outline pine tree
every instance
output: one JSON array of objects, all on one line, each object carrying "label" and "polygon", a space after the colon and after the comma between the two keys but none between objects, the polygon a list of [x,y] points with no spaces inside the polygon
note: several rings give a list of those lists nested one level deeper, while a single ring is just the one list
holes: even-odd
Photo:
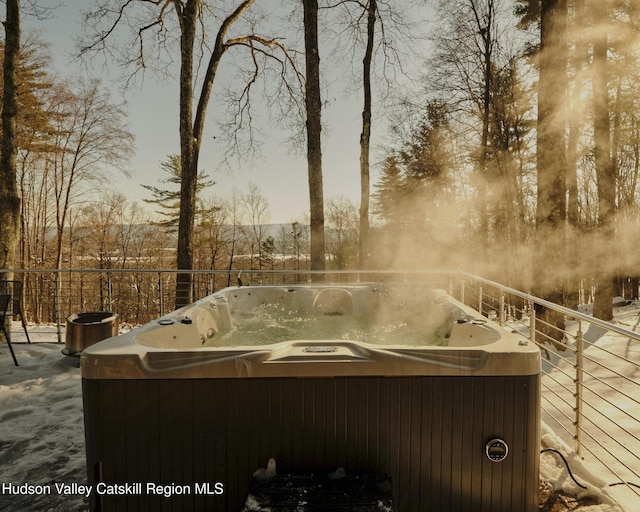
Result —
[{"label": "pine tree", "polygon": [[[179,220],[180,198],[181,168],[181,162],[180,155],[171,154],[160,165],[161,170],[169,176],[158,180],[160,183],[171,186],[175,186],[175,189],[161,188],[149,185],[140,185],[144,188],[152,193],[153,199],[143,199],[144,202],[158,205],[160,209],[156,212],[162,216],[164,219],[153,223],[164,228],[169,232],[177,232]],[[201,171],[197,174],[196,193],[198,194],[205,188],[215,185],[214,181],[208,179],[208,175]],[[212,209],[205,208],[201,201],[197,201],[196,215],[201,215]]]},{"label": "pine tree", "polygon": [[380,217],[386,224],[395,225],[399,223],[402,216],[401,212],[402,198],[404,192],[405,184],[402,170],[399,164],[397,155],[393,154],[385,159],[383,164],[382,173],[379,180],[374,186],[375,191],[373,197],[375,204],[374,213]]}]

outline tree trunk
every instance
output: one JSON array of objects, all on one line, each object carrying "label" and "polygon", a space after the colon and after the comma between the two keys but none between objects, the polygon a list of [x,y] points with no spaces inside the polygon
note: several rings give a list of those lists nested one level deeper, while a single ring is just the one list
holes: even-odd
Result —
[{"label": "tree trunk", "polygon": [[[608,31],[603,29],[601,25],[608,18],[608,2],[604,0],[595,0],[592,4],[592,11],[594,23],[596,27],[593,48],[593,61],[592,65],[594,128],[594,137],[595,141],[594,155],[597,179],[598,201],[598,232],[603,243],[598,245],[602,247],[610,247],[614,231],[615,199],[615,180],[611,157],[611,130],[609,114],[607,67]],[[594,301],[594,316],[604,320],[611,320],[613,316],[612,300],[613,296],[613,273],[601,265],[596,270],[596,293]],[[603,263],[606,254],[597,254],[597,264]]]},{"label": "tree trunk", "polygon": [[634,300],[638,299],[639,295],[640,282],[640,278],[636,276],[630,278],[630,300]]},{"label": "tree trunk", "polygon": [[360,140],[361,151],[360,156],[361,191],[359,217],[359,266],[362,270],[367,267],[368,259],[370,185],[370,163],[369,165],[372,108],[371,87],[371,66],[373,51],[377,10],[377,0],[369,0],[367,24],[367,45],[363,62],[363,78],[364,104],[362,116],[363,122]]},{"label": "tree trunk", "polygon": [[[537,187],[536,228],[537,250],[534,263],[534,293],[552,302],[562,304],[566,241],[564,228],[566,192],[566,147],[565,142],[566,120],[565,106],[567,87],[567,0],[542,0],[541,45],[539,60],[538,121],[537,138]],[[564,320],[562,316],[538,307],[537,312],[549,327],[543,329],[550,338],[558,340],[563,339]]]},{"label": "tree trunk", "polygon": [[[179,83],[179,123],[181,158],[181,179],[180,206],[176,265],[178,270],[193,270],[193,242],[196,196],[197,158],[194,151],[194,140],[192,120],[193,86],[193,57],[197,18],[199,0],[188,0],[184,5],[180,14],[181,34],[180,46],[181,50],[181,63]],[[175,308],[181,307],[192,302],[192,273],[179,273],[176,277],[176,291]]]},{"label": "tree trunk", "polygon": [[[566,238],[567,242],[567,267],[569,271],[565,285],[565,306],[576,310],[580,299],[580,282],[585,277],[579,273],[579,263],[582,258],[583,249],[581,245],[579,208],[580,204],[578,184],[578,147],[581,123],[580,104],[584,89],[583,80],[574,80],[569,97],[567,148],[567,172],[566,176],[567,208]],[[580,75],[589,58],[589,54],[587,42],[581,31],[577,30],[575,36],[575,46],[573,50],[573,66],[575,74]],[[574,23],[579,26],[584,25],[585,10],[583,2],[576,2],[574,6]]]},{"label": "tree trunk", "polygon": [[6,0],[5,41],[5,50],[3,74],[4,78],[4,92],[2,110],[2,139],[0,151],[0,268],[9,269],[14,268],[16,252],[19,234],[20,200],[17,187],[17,155],[16,122],[18,105],[17,100],[17,79],[16,75],[19,61],[20,39],[20,9],[19,0]]},{"label": "tree trunk", "polygon": [[480,13],[475,2],[471,0],[470,6],[474,15],[478,31],[482,39],[482,44],[481,48],[484,72],[483,83],[482,112],[482,126],[479,161],[479,170],[481,174],[479,187],[480,233],[483,251],[489,241],[489,220],[490,212],[488,179],[487,172],[490,118],[491,110],[491,90],[493,78],[493,71],[492,67],[494,42],[492,38],[493,24],[495,20],[494,0],[488,0],[486,13]]},{"label": "tree trunk", "polygon": [[321,139],[321,110],[319,54],[318,45],[318,28],[317,24],[318,6],[317,0],[303,0],[304,16],[306,79],[305,102],[306,112],[308,176],[310,204],[310,244],[311,270],[325,270],[324,214]]},{"label": "tree trunk", "polygon": [[566,119],[564,107],[567,85],[567,58],[566,25],[567,7],[566,0],[543,0],[542,5],[540,67],[538,102],[537,158],[537,181],[538,189],[536,218],[539,231],[546,229],[557,230],[562,224],[565,218],[566,163],[565,132]]},{"label": "tree trunk", "polygon": [[[210,57],[199,97],[194,120],[192,107],[194,98],[193,89],[193,64],[196,29],[199,20],[202,0],[188,0],[182,5],[176,2],[181,31],[180,112],[181,184],[178,235],[177,270],[192,270],[194,265],[193,248],[194,229],[196,212],[198,161],[206,111],[219,63],[227,48],[224,39],[229,29],[255,1],[243,0],[233,12],[224,20],[217,34],[214,48]],[[176,309],[193,301],[193,275],[187,272],[178,274],[176,278]]]},{"label": "tree trunk", "polygon": [[[578,233],[579,223],[578,170],[578,156],[577,152],[579,132],[578,117],[573,110],[570,114],[568,130],[567,163],[566,188],[567,192],[567,217],[565,238],[567,242],[566,252],[567,256],[566,264],[568,271],[567,278],[565,282],[565,306],[576,310],[579,302],[579,284],[582,277],[577,271],[581,254],[580,239]],[[577,98],[581,89],[578,85],[578,90],[574,90],[573,95]]]}]

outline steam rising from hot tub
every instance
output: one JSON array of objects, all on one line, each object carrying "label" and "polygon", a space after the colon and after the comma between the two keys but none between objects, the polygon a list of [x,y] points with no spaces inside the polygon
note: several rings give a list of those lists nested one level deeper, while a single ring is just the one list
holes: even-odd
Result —
[{"label": "steam rising from hot tub", "polygon": [[[410,301],[397,292],[393,292],[381,286],[363,287],[349,290],[336,286],[309,293],[305,290],[288,289],[287,297],[275,297],[273,302],[265,302],[252,309],[244,309],[240,290],[230,293],[236,302],[232,307],[236,320],[233,334],[236,338],[260,336],[267,342],[284,341],[295,339],[338,339],[371,343],[437,345],[446,345],[454,322],[454,308],[449,306],[431,290],[422,297],[416,296]],[[412,307],[416,300],[422,302],[419,311]],[[246,292],[260,294],[260,290]],[[221,343],[226,344],[229,340],[223,339]]]},{"label": "steam rising from hot tub", "polygon": [[467,314],[447,300],[442,293],[423,287],[352,286],[348,289],[336,285],[319,289],[312,286],[280,287],[247,287],[229,288],[182,310],[175,318],[159,320],[155,328],[143,329],[136,337],[137,342],[148,346],[179,347],[183,348],[245,346],[262,345],[294,340],[339,340],[392,345],[449,346],[454,326],[466,322]]},{"label": "steam rising from hot tub", "polygon": [[[496,324],[442,292],[417,283],[234,287],[225,289],[140,328],[91,346],[81,354],[89,483],[104,482],[148,481],[162,484],[219,481],[224,483],[224,497],[193,497],[199,509],[224,512],[241,510],[254,469],[272,457],[285,474],[327,472],[343,467],[350,473],[389,475],[398,512],[439,509],[441,500],[462,502],[446,510],[536,511],[538,506],[540,352],[534,344]],[[103,510],[119,510],[127,505],[106,497]],[[157,509],[147,498],[136,496],[136,505],[145,510]],[[179,503],[180,508],[193,508],[193,503]]]}]

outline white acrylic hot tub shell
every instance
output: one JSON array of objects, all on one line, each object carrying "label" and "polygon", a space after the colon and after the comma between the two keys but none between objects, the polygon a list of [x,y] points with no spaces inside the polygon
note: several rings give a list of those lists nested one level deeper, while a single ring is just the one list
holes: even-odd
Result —
[{"label": "white acrylic hot tub shell", "polygon": [[[218,495],[159,496],[90,496],[91,511],[204,510],[211,512],[236,512],[242,508],[254,471],[272,457],[277,460],[278,472],[326,474],[342,466],[348,474],[369,473],[390,475],[395,511],[537,512],[538,508],[540,373],[540,350],[521,336],[510,333],[442,293],[405,287],[402,292],[417,302],[407,306],[412,314],[421,314],[423,307],[435,301],[457,317],[450,326],[447,346],[365,343],[357,339],[289,340],[271,344],[213,347],[210,342],[230,328],[228,311],[278,299],[293,304],[300,299],[309,315],[358,315],[377,300],[364,285],[342,286],[330,285],[293,287],[229,288],[128,333],[98,343],[82,352],[82,371],[88,477],[89,485],[145,482],[193,487],[198,482],[219,483],[224,492]],[[498,437],[509,445],[509,457],[497,464],[485,454],[487,444]],[[427,323],[441,315],[424,310]]]},{"label": "white acrylic hot tub shell", "polygon": [[[538,348],[522,336],[509,332],[440,291],[418,288],[415,294],[411,288],[402,292],[419,300],[445,301],[458,317],[451,327],[447,346],[370,344],[354,339],[290,340],[266,345],[208,346],[208,341],[230,327],[229,307],[234,308],[234,301],[242,301],[242,306],[247,308],[277,300],[288,301],[298,300],[307,314],[325,313],[332,308],[350,308],[346,315],[366,310],[369,289],[374,285],[331,286],[321,287],[308,286],[288,287],[256,287],[228,288],[130,332],[102,342],[86,350],[82,359],[83,378],[117,378],[121,379],[255,377],[377,375],[534,375],[540,373],[540,357]],[[308,350],[313,347],[332,347],[332,352]],[[348,292],[353,300],[345,307],[345,296]]]}]

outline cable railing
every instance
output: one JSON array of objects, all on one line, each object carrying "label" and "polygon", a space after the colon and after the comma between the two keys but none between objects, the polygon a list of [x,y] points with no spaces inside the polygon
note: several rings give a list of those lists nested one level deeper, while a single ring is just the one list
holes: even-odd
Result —
[{"label": "cable railing", "polygon": [[[280,285],[305,283],[321,277],[325,281],[347,282],[380,279],[420,279],[424,273],[407,271],[398,272],[388,271],[367,272],[346,270],[316,271],[305,269],[276,270],[261,269],[195,270],[184,271],[165,269],[67,269],[61,270],[47,269],[11,270],[15,277],[23,283],[22,310],[32,323],[55,323],[58,327],[58,341],[61,341],[61,327],[70,315],[88,311],[110,311],[118,313],[121,322],[136,325],[145,323],[174,310],[176,275],[182,273],[192,274],[192,296],[196,298],[207,296],[222,288],[241,282],[246,285]],[[10,271],[0,270],[0,278]],[[436,279],[434,274],[428,274],[427,279]],[[443,279],[449,279],[443,272]]]},{"label": "cable railing", "polygon": [[[121,323],[142,324],[167,313],[174,308],[176,275],[181,272],[191,273],[193,278],[193,296],[198,299],[229,285],[267,285],[308,283],[320,278],[326,282],[423,281],[449,292],[452,296],[508,329],[519,333],[538,345],[542,355],[542,418],[549,427],[602,475],[607,474],[611,485],[622,485],[640,498],[640,399],[640,334],[617,323],[610,323],[477,276],[461,272],[385,271],[332,271],[252,269],[178,271],[165,269],[67,269],[63,270],[13,270],[13,278],[23,281],[23,309],[31,322],[56,323],[58,341],[62,342],[62,328],[68,315],[85,311],[112,311],[118,313]],[[540,307],[565,317],[560,326],[535,313]],[[633,329],[640,324],[640,315]]]},{"label": "cable railing", "polygon": [[[542,355],[542,418],[553,431],[569,445],[573,444],[575,454],[586,460],[612,486],[625,486],[630,493],[640,498],[640,402],[637,398],[640,394],[640,334],[617,323],[610,323],[473,275],[461,273],[458,298],[489,317],[493,317],[506,328],[523,334],[540,347]],[[536,315],[536,305],[564,316],[561,327]],[[639,317],[634,327],[640,323]]]}]

